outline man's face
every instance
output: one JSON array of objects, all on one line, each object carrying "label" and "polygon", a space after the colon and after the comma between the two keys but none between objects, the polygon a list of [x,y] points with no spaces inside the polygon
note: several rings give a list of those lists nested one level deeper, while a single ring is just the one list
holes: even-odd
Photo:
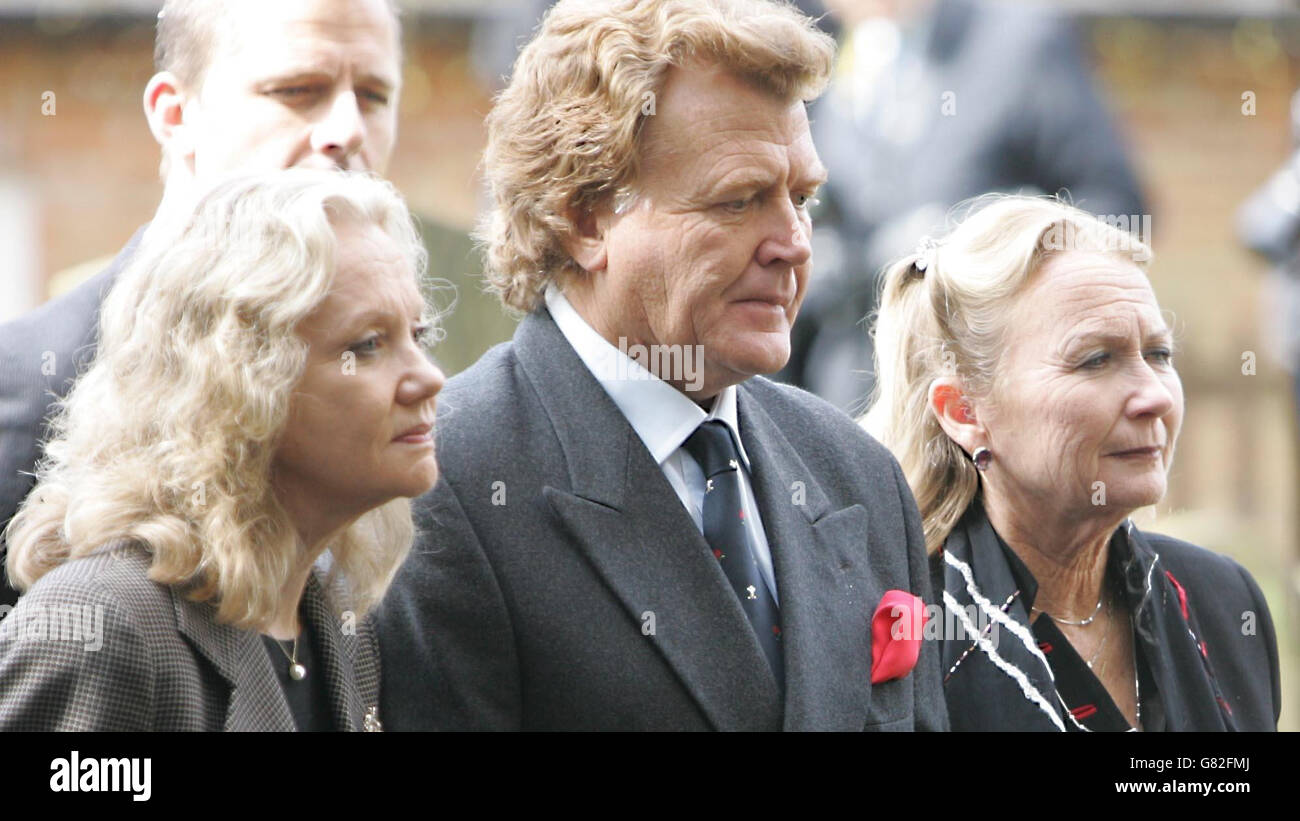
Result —
[{"label": "man's face", "polygon": [[385,172],[396,135],[396,113],[400,76],[396,23],[383,0],[277,0],[257,3],[241,0],[229,5],[230,20],[219,27],[211,59],[198,91],[185,102],[183,117],[196,180],[208,184],[230,174],[272,171],[295,166]]},{"label": "man's face", "polygon": [[789,333],[805,293],[811,266],[809,205],[826,175],[813,146],[803,103],[782,101],[717,68],[672,69],[643,135],[638,197],[627,213],[600,216],[606,267],[591,274],[590,299],[582,299],[586,319],[616,346],[620,336],[629,344],[699,346],[704,366],[702,388],[691,397],[703,401],[729,385],[781,369],[790,355]]}]

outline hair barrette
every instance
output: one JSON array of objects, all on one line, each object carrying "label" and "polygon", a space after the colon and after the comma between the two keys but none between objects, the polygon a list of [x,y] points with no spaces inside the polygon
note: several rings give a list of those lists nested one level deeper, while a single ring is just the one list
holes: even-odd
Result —
[{"label": "hair barrette", "polygon": [[915,254],[916,258],[914,262],[914,267],[919,271],[924,273],[933,266],[938,248],[938,242],[929,236],[925,236],[918,245]]}]

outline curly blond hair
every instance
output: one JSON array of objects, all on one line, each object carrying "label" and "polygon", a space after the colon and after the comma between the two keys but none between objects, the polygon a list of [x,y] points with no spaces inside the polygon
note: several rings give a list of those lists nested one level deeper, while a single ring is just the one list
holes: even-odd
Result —
[{"label": "curly blond hair", "polygon": [[1151,256],[1150,248],[1118,221],[1110,222],[1051,197],[986,195],[956,206],[954,215],[965,214],[938,243],[888,265],[874,328],[876,380],[871,406],[860,421],[863,427],[891,450],[900,463],[920,509],[928,552],[937,551],[979,492],[979,474],[967,454],[944,431],[929,404],[929,386],[938,376],[957,375],[969,397],[987,398],[995,391],[1010,309],[1034,275],[1051,258],[1070,251],[1110,253],[1146,268]]},{"label": "curly blond hair", "polygon": [[548,281],[582,270],[563,247],[572,230],[569,214],[588,212],[619,193],[629,192],[637,179],[638,137],[670,68],[694,60],[721,67],[783,99],[813,100],[823,91],[833,66],[834,41],[791,4],[769,0],[560,0],[546,15],[536,36],[519,54],[511,78],[487,118],[488,140],[483,163],[492,203],[475,236],[485,248],[485,269],[489,285],[507,307],[526,313],[535,308]]},{"label": "curly blond hair", "polygon": [[[281,590],[304,550],[293,524],[272,490],[272,463],[289,415],[291,395],[304,370],[308,347],[295,328],[324,301],[335,277],[336,225],[352,221],[379,226],[404,252],[418,281],[424,275],[425,253],[404,202],[391,185],[376,178],[335,172],[294,170],[228,181],[211,190],[191,213],[152,228],[103,303],[96,358],[57,409],[35,487],[7,529],[9,577],[23,590],[53,568],[120,537],[140,541],[152,552],[151,580],[185,587],[191,599],[216,603],[219,620],[247,628],[259,628],[279,609]],[[414,539],[408,499],[397,499],[363,515],[330,545],[332,582],[343,586],[355,611],[364,612],[381,597]]]}]

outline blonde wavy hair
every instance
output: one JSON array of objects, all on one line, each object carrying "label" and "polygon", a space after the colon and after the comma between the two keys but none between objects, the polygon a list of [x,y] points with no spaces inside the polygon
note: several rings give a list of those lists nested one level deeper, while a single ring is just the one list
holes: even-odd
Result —
[{"label": "blonde wavy hair", "polygon": [[1124,227],[1128,219],[1102,219],[1052,197],[986,195],[958,206],[947,236],[887,266],[874,327],[876,384],[869,409],[859,423],[892,451],[899,461],[920,508],[928,552],[937,551],[979,492],[979,473],[964,450],[945,434],[928,402],[931,381],[942,376],[957,375],[967,396],[987,401],[996,393],[999,360],[1005,347],[1009,311],[1035,273],[1052,257],[1071,251],[1112,253],[1146,269],[1152,250]]},{"label": "blonde wavy hair", "polygon": [[630,194],[637,179],[639,134],[671,67],[697,60],[719,66],[783,99],[813,100],[823,91],[832,70],[834,41],[791,4],[769,0],[559,0],[546,15],[535,38],[518,55],[511,78],[486,119],[488,138],[483,164],[492,202],[475,235],[485,250],[485,270],[489,286],[507,307],[526,313],[534,309],[550,279],[582,271],[563,247],[572,230],[570,213],[586,213],[617,196]]},{"label": "blonde wavy hair", "polygon": [[[188,597],[218,605],[218,620],[246,628],[259,628],[277,611],[283,586],[304,550],[291,520],[272,490],[272,465],[289,413],[291,395],[304,371],[308,346],[295,330],[326,298],[335,277],[336,225],[350,221],[379,226],[404,252],[418,281],[425,274],[425,252],[404,203],[391,184],[366,176],[323,171],[292,170],[228,181],[211,190],[189,215],[152,227],[102,306],[96,358],[57,409],[36,485],[7,529],[9,577],[23,590],[57,566],[121,537],[141,542],[153,553],[149,577],[159,583],[186,587]],[[341,585],[351,608],[362,613],[380,599],[414,540],[409,500],[399,498],[363,515],[333,542],[330,583]]]}]

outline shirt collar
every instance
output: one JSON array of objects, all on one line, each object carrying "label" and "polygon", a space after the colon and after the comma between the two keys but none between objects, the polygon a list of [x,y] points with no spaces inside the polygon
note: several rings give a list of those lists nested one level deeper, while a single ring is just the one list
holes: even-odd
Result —
[{"label": "shirt collar", "polygon": [[719,393],[708,413],[671,385],[657,377],[597,333],[575,309],[556,285],[550,284],[545,291],[545,302],[550,313],[563,335],[627,420],[657,463],[662,465],[705,420],[722,421],[730,430],[747,469],[749,460],[740,437],[736,386],[729,386]]}]

